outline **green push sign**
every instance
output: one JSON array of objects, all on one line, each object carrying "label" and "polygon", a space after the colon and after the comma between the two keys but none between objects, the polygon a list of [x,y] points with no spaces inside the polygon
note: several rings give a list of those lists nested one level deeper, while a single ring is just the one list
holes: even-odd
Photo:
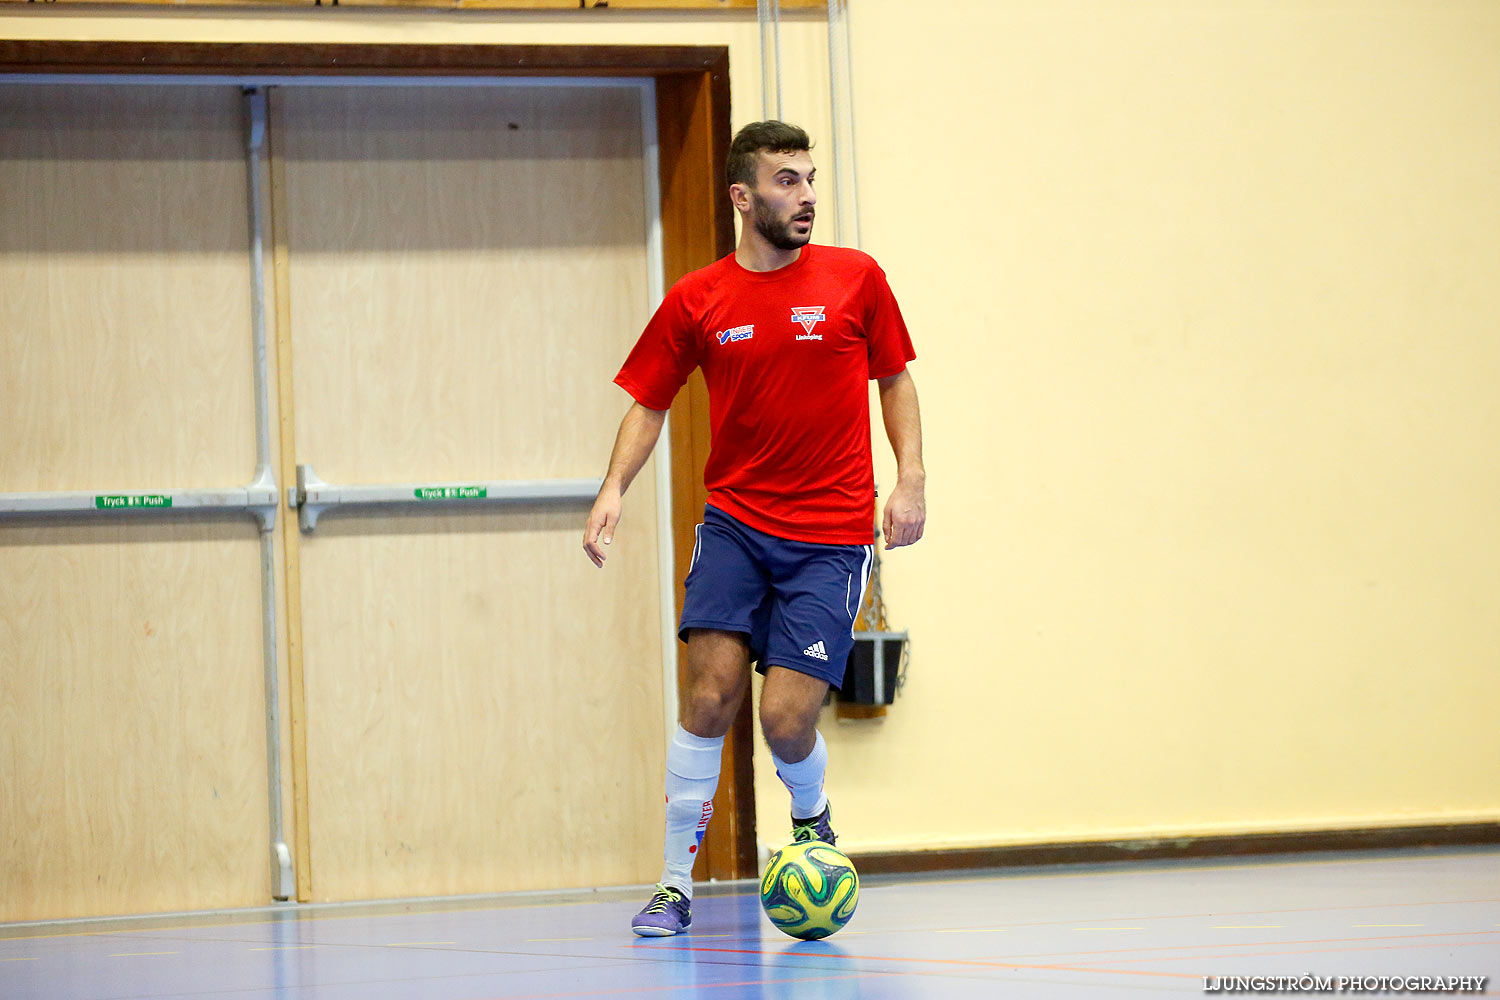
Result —
[{"label": "green push sign", "polygon": [[483,499],[487,497],[487,488],[482,486],[438,486],[436,487],[417,487],[414,492],[417,500],[424,501],[444,501],[478,499]]},{"label": "green push sign", "polygon": [[171,495],[149,494],[138,495],[99,495],[95,497],[96,508],[102,510],[150,508],[169,508],[173,505]]}]

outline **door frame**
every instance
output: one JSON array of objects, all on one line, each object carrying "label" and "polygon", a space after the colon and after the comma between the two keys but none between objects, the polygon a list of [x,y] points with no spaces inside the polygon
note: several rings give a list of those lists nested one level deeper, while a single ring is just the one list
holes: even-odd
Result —
[{"label": "door frame", "polygon": [[[663,276],[665,285],[734,251],[734,220],[721,175],[731,136],[729,58],[726,46],[508,45],[72,41],[68,40],[0,40],[0,83],[8,76],[177,76],[444,77],[635,77],[655,80]],[[695,875],[705,878],[731,879],[755,876],[757,870],[751,707],[747,698],[725,743],[724,772],[714,806],[720,821],[709,828]],[[676,607],[680,615],[695,526],[708,496],[702,482],[710,437],[707,393],[700,374],[696,372],[672,405],[670,444],[672,523]],[[289,656],[293,780],[299,898],[307,865],[306,783],[300,650],[294,646]]]}]

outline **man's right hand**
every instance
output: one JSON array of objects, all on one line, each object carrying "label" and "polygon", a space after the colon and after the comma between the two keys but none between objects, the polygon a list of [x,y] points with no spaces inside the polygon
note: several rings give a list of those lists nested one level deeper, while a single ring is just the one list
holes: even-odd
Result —
[{"label": "man's right hand", "polygon": [[621,423],[611,455],[608,471],[603,479],[601,488],[586,523],[583,541],[584,551],[597,567],[603,568],[606,557],[605,549],[612,543],[615,529],[621,515],[623,494],[644,464],[659,436],[667,415],[667,410],[652,410],[635,401],[627,411]]},{"label": "man's right hand", "polygon": [[584,533],[583,546],[585,552],[596,567],[602,568],[606,558],[605,548],[612,544],[614,531],[620,517],[622,508],[622,496],[618,489],[605,485],[601,490],[588,517]]}]

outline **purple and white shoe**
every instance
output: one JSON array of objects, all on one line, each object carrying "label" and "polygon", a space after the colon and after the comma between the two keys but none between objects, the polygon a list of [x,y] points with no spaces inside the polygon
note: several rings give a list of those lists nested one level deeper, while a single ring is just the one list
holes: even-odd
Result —
[{"label": "purple and white shoe", "polygon": [[657,884],[656,890],[647,905],[635,917],[632,923],[632,931],[638,936],[671,936],[686,930],[691,925],[690,900],[677,888],[663,884]]}]

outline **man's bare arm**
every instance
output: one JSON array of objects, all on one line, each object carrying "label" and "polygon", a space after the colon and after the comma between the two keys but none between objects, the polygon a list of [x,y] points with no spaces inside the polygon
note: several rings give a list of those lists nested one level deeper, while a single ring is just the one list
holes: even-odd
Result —
[{"label": "man's bare arm", "polygon": [[925,527],[925,470],[922,457],[922,437],[919,405],[915,384],[908,370],[878,380],[883,421],[897,461],[898,481],[886,501],[882,525],[887,549],[912,544],[921,538]]},{"label": "man's bare arm", "polygon": [[602,568],[606,557],[605,548],[612,543],[614,531],[621,514],[624,494],[648,458],[658,439],[668,410],[651,410],[637,402],[632,404],[622,420],[612,452],[607,473],[587,520],[583,540],[583,549],[595,565]]}]

